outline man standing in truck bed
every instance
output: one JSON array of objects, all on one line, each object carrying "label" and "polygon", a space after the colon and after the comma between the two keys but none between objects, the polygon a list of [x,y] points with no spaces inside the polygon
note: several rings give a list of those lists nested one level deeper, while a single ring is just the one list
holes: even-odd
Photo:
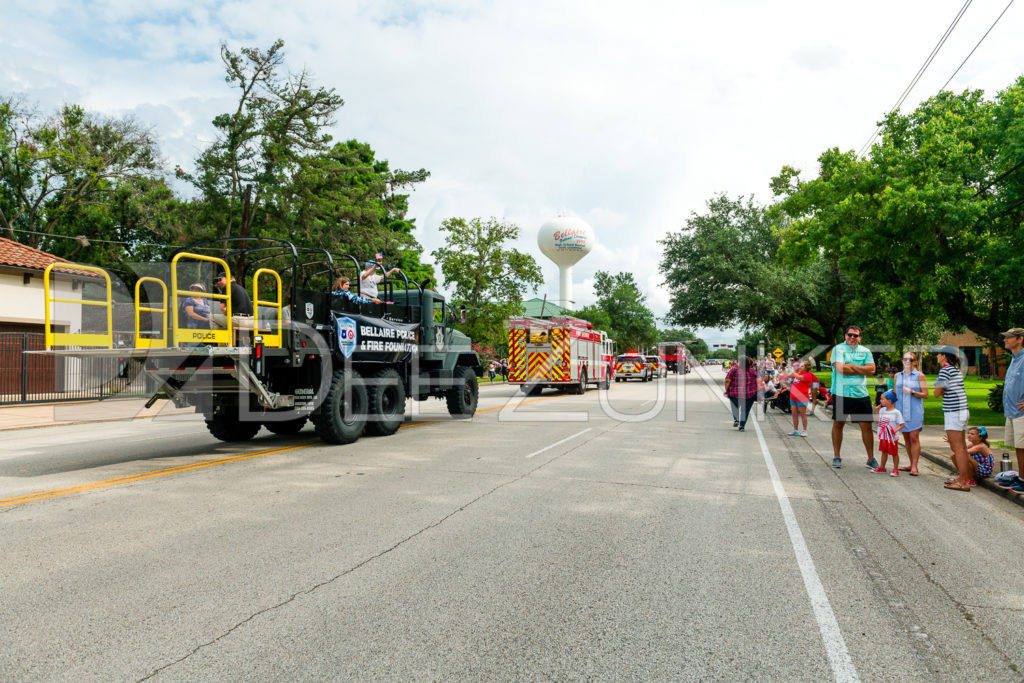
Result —
[{"label": "man standing in truck bed", "polygon": [[[244,330],[251,330],[253,326],[252,316],[253,312],[253,304],[244,287],[231,278],[229,290],[226,274],[221,272],[214,281],[214,285],[222,292],[229,291],[232,314],[232,324],[235,329]],[[210,316],[211,322],[214,329],[227,329],[226,304],[222,302],[220,306],[220,313],[215,313]]]}]

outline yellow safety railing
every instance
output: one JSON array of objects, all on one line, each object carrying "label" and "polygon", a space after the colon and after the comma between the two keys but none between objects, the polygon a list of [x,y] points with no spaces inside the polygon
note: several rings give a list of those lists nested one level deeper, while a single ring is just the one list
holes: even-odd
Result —
[{"label": "yellow safety railing", "polygon": [[[53,263],[45,268],[43,280],[44,286],[45,312],[44,316],[46,349],[52,350],[54,346],[84,346],[113,348],[112,299],[112,288],[110,276],[104,269],[98,267],[66,263]],[[103,334],[53,332],[51,322],[51,304],[56,302],[80,305],[104,306],[107,310],[107,332]],[[95,272],[102,275],[106,285],[106,298],[102,301],[91,301],[80,299],[59,299],[51,296],[50,273],[55,269]]]},{"label": "yellow safety railing", "polygon": [[[252,283],[256,333],[262,336],[263,345],[272,347],[281,347],[283,343],[282,326],[282,282],[278,273],[272,269],[261,268],[255,272]],[[276,283],[276,300],[260,300],[259,295],[259,282],[261,275],[272,275]],[[261,311],[269,308],[275,312],[276,326],[265,327],[261,318]]]},{"label": "yellow safety railing", "polygon": [[[161,279],[153,277],[142,277],[137,282],[135,288],[135,333],[134,348],[167,348],[168,317],[169,313],[167,303],[167,286]],[[141,312],[147,312],[160,315],[161,321],[161,336],[158,338],[142,337],[141,322]],[[160,308],[142,306],[142,286],[144,282],[155,282],[160,285],[162,296]]]},{"label": "yellow safety railing", "polygon": [[[178,346],[184,343],[210,343],[228,345],[232,345],[232,313],[230,297],[230,270],[226,262],[220,258],[185,252],[173,256],[171,271],[171,286],[174,305],[173,309],[173,345]],[[183,259],[197,260],[217,264],[226,275],[228,286],[223,294],[197,292],[180,288],[178,280],[178,262]],[[191,329],[180,326],[177,313],[178,301],[181,296],[186,296],[211,300],[211,318],[215,309],[214,303],[221,301],[225,302],[226,329]]]}]

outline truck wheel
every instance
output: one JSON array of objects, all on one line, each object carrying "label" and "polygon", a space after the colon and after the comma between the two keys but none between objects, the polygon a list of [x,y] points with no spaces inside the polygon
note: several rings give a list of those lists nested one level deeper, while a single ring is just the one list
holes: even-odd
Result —
[{"label": "truck wheel", "polygon": [[271,432],[278,435],[292,435],[297,433],[303,429],[307,421],[307,417],[302,417],[291,420],[283,421],[269,421],[264,423],[264,426]]},{"label": "truck wheel", "polygon": [[471,418],[476,412],[478,401],[478,387],[476,375],[471,368],[464,366],[457,366],[453,372],[453,387],[446,392],[446,402],[450,415],[458,419],[464,419]]},{"label": "truck wheel", "polygon": [[406,405],[406,399],[404,387],[399,373],[394,368],[386,368],[372,375],[367,386],[368,412],[368,420],[366,426],[366,432],[371,435],[384,436],[394,434],[399,428],[404,420]]},{"label": "truck wheel", "polygon": [[217,439],[227,442],[237,442],[250,440],[258,433],[262,424],[258,422],[245,422],[241,421],[233,408],[225,411],[215,413],[205,420],[209,432]]},{"label": "truck wheel", "polygon": [[582,372],[580,381],[574,392],[577,395],[582,395],[586,392],[587,388],[588,376],[586,371]]},{"label": "truck wheel", "polygon": [[358,374],[350,370],[334,370],[330,388],[319,413],[312,418],[317,435],[327,443],[338,444],[346,444],[356,441],[362,433],[366,424],[367,402],[366,388]]},{"label": "truck wheel", "polygon": [[606,371],[605,375],[605,379],[600,383],[599,388],[603,390],[607,390],[610,388],[611,382],[610,378],[613,370],[609,367]]}]

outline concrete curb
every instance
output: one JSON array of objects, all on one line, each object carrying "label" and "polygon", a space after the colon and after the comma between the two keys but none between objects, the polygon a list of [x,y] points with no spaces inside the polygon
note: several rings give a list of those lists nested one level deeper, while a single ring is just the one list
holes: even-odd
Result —
[{"label": "concrete curb", "polygon": [[[985,488],[1024,508],[1024,495],[1018,494],[1012,491],[1001,488],[995,484],[993,479],[990,477],[977,482],[977,486]],[[951,459],[947,456],[942,456],[928,450],[922,449],[921,456],[952,473],[954,469]],[[998,458],[995,465],[998,466]]]}]

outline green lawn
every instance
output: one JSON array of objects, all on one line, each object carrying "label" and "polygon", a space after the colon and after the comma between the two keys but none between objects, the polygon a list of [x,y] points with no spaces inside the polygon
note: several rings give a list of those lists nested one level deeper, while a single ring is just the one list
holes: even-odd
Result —
[{"label": "green lawn", "polygon": [[[975,376],[967,375],[964,379],[970,412],[970,425],[975,426],[981,425],[990,426],[1002,426],[1006,422],[1003,414],[992,411],[987,404],[988,393],[989,389],[1002,382],[993,380],[984,380]],[[925,400],[924,424],[939,425],[943,424],[943,418],[941,406],[941,398],[936,398],[933,393],[935,377],[928,377],[929,391],[929,398]],[[831,372],[815,372],[824,386],[830,387],[831,379]],[[875,378],[869,377],[867,381],[869,394],[873,402],[876,382]]]}]

